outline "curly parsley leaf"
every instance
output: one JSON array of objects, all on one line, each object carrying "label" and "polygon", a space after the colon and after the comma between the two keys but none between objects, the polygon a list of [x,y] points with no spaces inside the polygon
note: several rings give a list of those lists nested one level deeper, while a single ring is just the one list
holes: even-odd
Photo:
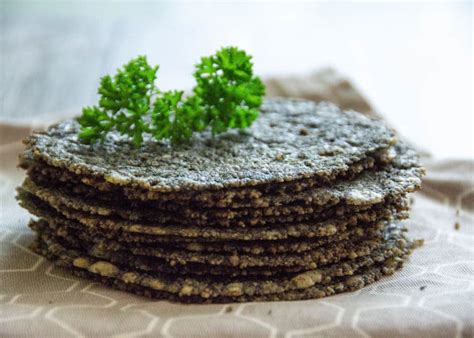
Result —
[{"label": "curly parsley leaf", "polygon": [[152,113],[153,136],[157,139],[170,139],[172,143],[178,143],[191,139],[193,132],[204,130],[206,126],[202,120],[202,111],[199,99],[195,95],[183,100],[183,91],[168,91],[160,94],[155,103]]},{"label": "curly parsley leaf", "polygon": [[97,106],[83,108],[82,116],[78,120],[82,128],[79,137],[86,142],[90,143],[94,143],[98,141],[103,141],[106,134],[113,129],[121,133],[129,136],[135,146],[140,146],[143,140],[143,133],[148,132],[149,128],[148,123],[145,119],[151,109],[151,99],[156,90],[154,83],[156,75],[159,66],[152,67],[149,65],[145,56],[139,56],[128,63],[121,69],[119,69],[114,77],[107,75],[102,77],[98,91],[100,98]]},{"label": "curly parsley leaf", "polygon": [[227,47],[221,49],[214,55],[202,58],[200,63],[196,65],[196,69],[194,73],[197,83],[193,90],[196,96],[200,98],[203,111],[203,117],[204,123],[211,126],[214,135],[225,131],[229,128],[248,128],[259,115],[259,108],[262,103],[262,99],[265,92],[265,88],[261,80],[253,74],[251,56],[235,47]]},{"label": "curly parsley leaf", "polygon": [[245,52],[234,47],[227,47],[220,50],[214,55],[202,58],[195,71],[196,85],[193,89],[194,95],[184,98],[182,91],[172,91],[160,92],[154,84],[158,66],[153,67],[149,65],[145,56],[140,56],[130,61],[113,76],[104,76],[101,80],[98,92],[100,96],[98,106],[84,107],[78,121],[81,126],[79,138],[88,143],[103,141],[108,133],[113,130],[129,137],[137,148],[143,143],[143,134],[151,134],[156,140],[169,139],[173,144],[191,139],[193,133],[202,131],[209,127],[214,135],[224,132],[230,128],[247,128],[257,118],[265,89],[260,79],[253,75],[251,59]]}]

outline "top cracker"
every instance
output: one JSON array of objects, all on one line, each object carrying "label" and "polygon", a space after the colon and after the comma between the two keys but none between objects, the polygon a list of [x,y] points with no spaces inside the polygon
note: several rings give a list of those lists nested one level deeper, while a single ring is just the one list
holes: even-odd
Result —
[{"label": "top cracker", "polygon": [[209,189],[213,190],[292,181],[298,179],[314,177],[331,180],[350,169],[351,165],[388,148],[396,142],[394,132],[379,121],[368,118],[356,112],[344,112],[332,104],[297,100],[275,99],[266,101],[262,107],[260,117],[249,129],[229,132],[215,137],[206,132],[197,135],[187,144],[170,146],[168,142],[160,142],[147,138],[141,148],[135,149],[127,139],[115,133],[109,135],[103,144],[87,145],[78,141],[79,124],[74,120],[68,120],[50,127],[47,131],[34,134],[25,140],[27,151],[37,160],[45,161],[50,165],[66,169],[77,174],[101,178],[111,183],[162,192],[191,191]]}]

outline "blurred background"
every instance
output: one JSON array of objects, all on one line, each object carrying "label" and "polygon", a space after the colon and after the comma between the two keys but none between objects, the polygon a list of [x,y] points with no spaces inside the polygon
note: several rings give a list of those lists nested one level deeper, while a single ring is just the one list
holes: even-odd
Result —
[{"label": "blurred background", "polygon": [[471,1],[457,2],[292,2],[175,2],[55,1],[11,2],[0,0],[0,89],[1,101],[0,122],[17,124],[53,121],[61,116],[80,113],[81,107],[96,103],[96,91],[100,76],[112,72],[137,54],[146,54],[152,64],[160,64],[157,85],[163,89],[188,89],[193,85],[192,70],[200,56],[207,55],[225,45],[236,45],[253,55],[256,72],[263,77],[308,74],[322,67],[330,66],[349,77],[377,110],[388,119],[389,123],[419,146],[432,152],[437,157],[474,158],[473,65],[473,9]]}]

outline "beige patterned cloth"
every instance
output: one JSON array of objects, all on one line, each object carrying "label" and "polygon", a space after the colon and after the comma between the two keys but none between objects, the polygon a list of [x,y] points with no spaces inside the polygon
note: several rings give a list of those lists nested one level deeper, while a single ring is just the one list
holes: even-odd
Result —
[{"label": "beige patterned cloth", "polygon": [[[21,148],[19,140],[30,132],[32,126],[0,125],[0,336],[33,336],[37,337],[74,336],[103,337],[107,336],[236,337],[337,337],[341,336],[380,337],[414,336],[427,337],[474,337],[474,227],[474,185],[473,180],[474,164],[472,160],[461,161],[435,160],[427,157],[424,161],[428,171],[422,192],[415,194],[412,216],[407,223],[412,237],[425,239],[425,245],[414,252],[403,270],[359,291],[318,300],[286,302],[215,305],[182,305],[161,301],[153,301],[111,289],[74,277],[28,250],[28,246],[34,237],[27,227],[29,215],[15,204],[14,190],[24,175],[16,169],[16,158]],[[370,106],[348,81],[332,70],[324,70],[306,77],[294,77],[267,80],[269,95],[303,97],[315,100],[327,99],[340,105],[374,115]]]}]

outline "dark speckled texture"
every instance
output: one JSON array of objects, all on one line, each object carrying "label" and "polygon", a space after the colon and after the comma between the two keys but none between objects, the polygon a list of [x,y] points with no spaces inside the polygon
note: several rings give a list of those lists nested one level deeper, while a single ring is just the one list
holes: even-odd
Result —
[{"label": "dark speckled texture", "polygon": [[32,249],[76,274],[131,292],[151,297],[184,302],[212,303],[233,301],[288,300],[317,298],[360,288],[399,269],[415,244],[405,238],[402,226],[394,224],[408,217],[409,202],[406,195],[420,188],[423,171],[415,152],[403,143],[397,143],[394,133],[379,121],[369,119],[355,112],[343,112],[331,105],[292,100],[274,100],[265,102],[259,120],[248,130],[232,131],[214,138],[206,133],[198,134],[191,144],[172,147],[166,143],[147,139],[142,149],[134,149],[127,140],[114,133],[102,144],[91,146],[77,141],[78,124],[73,120],[65,121],[25,140],[27,148],[20,158],[20,166],[27,170],[27,178],[18,191],[19,204],[40,219],[29,224],[38,236]]},{"label": "dark speckled texture", "polygon": [[[129,291],[147,295],[153,298],[171,299],[185,302],[212,302],[232,302],[272,300],[289,300],[317,298],[345,291],[355,290],[373,282],[386,274],[390,274],[402,266],[403,258],[412,250],[412,244],[406,241],[402,233],[396,232],[384,243],[380,246],[380,250],[374,250],[370,261],[364,262],[359,259],[346,261],[343,265],[335,264],[331,266],[286,275],[282,277],[261,277],[260,279],[238,278],[217,280],[206,277],[185,277],[160,273],[153,273],[134,270],[92,257],[81,251],[65,248],[54,238],[46,234],[40,235],[33,249],[52,260],[58,265],[77,271],[87,273],[86,277],[94,279],[101,277],[116,281],[110,284]],[[149,292],[138,292],[135,288],[143,288]],[[154,295],[153,292],[162,292]]]},{"label": "dark speckled texture", "polygon": [[310,238],[333,235],[341,231],[346,231],[348,227],[360,224],[369,224],[395,218],[401,219],[406,218],[406,205],[385,205],[381,208],[375,208],[323,221],[306,221],[272,225],[246,229],[242,228],[220,228],[216,227],[172,224],[166,225],[153,222],[134,222],[115,217],[113,218],[95,215],[65,207],[55,208],[39,200],[34,196],[19,189],[19,196],[20,204],[32,214],[49,222],[56,222],[89,229],[102,229],[117,233],[124,232],[136,234],[145,234],[162,237],[189,238],[198,240],[227,241],[240,240],[245,241],[268,240],[279,240],[291,238]]},{"label": "dark speckled texture", "polygon": [[356,207],[370,206],[396,199],[419,188],[421,184],[421,177],[424,171],[419,165],[417,153],[402,144],[395,146],[397,155],[391,164],[378,171],[365,171],[352,181],[339,181],[330,186],[322,187],[299,193],[261,197],[269,202],[280,199],[283,201],[279,206],[255,209],[211,209],[199,207],[199,204],[176,208],[172,211],[142,203],[123,202],[119,198],[115,201],[105,202],[98,199],[93,195],[86,198],[74,195],[71,191],[64,191],[59,187],[39,187],[32,181],[28,179],[24,182],[23,188],[49,204],[59,209],[66,207],[86,212],[95,215],[101,215],[110,217],[117,216],[131,220],[146,220],[161,223],[174,223],[200,225],[252,227],[272,223],[271,218],[280,218],[279,223],[284,223],[286,216],[293,216],[311,214],[319,214],[331,207],[349,209],[343,212],[357,212]]},{"label": "dark speckled texture", "polygon": [[53,166],[65,168],[79,175],[91,175],[119,185],[128,185],[156,191],[171,191],[215,189],[288,181],[315,176],[330,179],[348,170],[350,165],[364,159],[367,155],[387,148],[395,142],[394,133],[380,122],[354,112],[343,112],[334,106],[326,103],[316,104],[308,101],[279,99],[265,102],[260,118],[249,129],[242,131],[232,131],[214,138],[207,133],[196,135],[191,144],[170,147],[168,143],[147,140],[140,150],[134,149],[127,140],[115,134],[110,135],[105,143],[92,146],[80,143],[77,138],[78,124],[73,120],[68,120],[50,128],[45,133],[36,133],[25,141],[28,150],[36,160],[42,160]]}]

